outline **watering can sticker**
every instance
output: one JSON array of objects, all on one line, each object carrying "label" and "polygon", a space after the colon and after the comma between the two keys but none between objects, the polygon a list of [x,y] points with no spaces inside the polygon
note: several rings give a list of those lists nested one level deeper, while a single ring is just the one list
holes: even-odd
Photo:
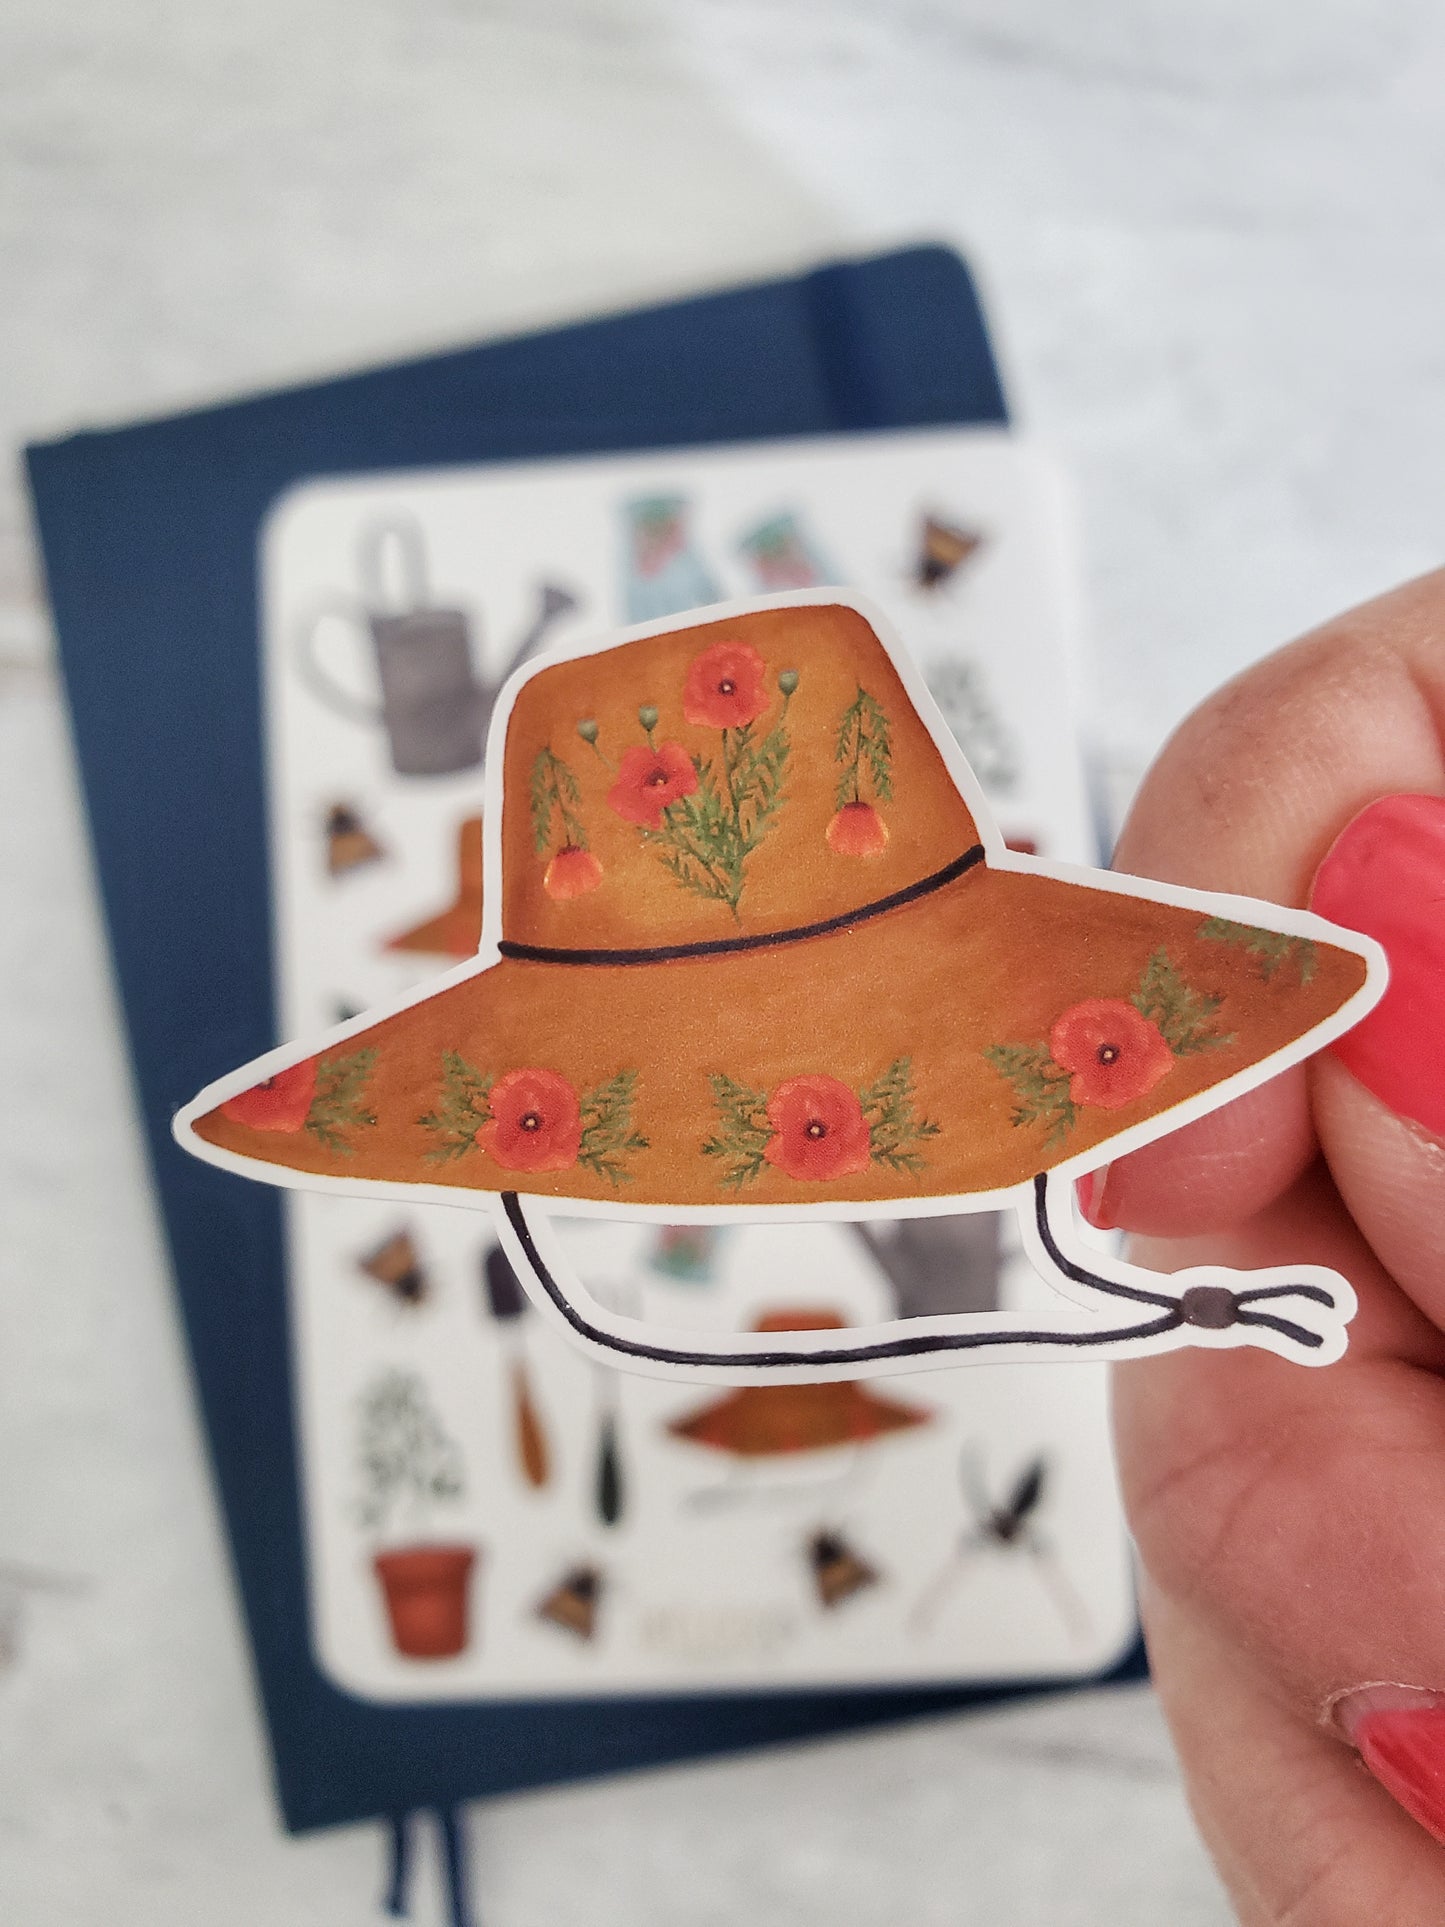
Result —
[{"label": "watering can sticker", "polygon": [[[393,769],[403,776],[434,776],[478,767],[496,697],[511,671],[538,649],[553,624],[580,605],[572,593],[551,583],[541,584],[537,614],[495,678],[478,675],[466,611],[431,602],[424,535],[415,520],[398,517],[372,522],[363,531],[357,548],[361,598],[334,594],[311,608],[298,631],[297,666],[312,695],[346,720],[384,728]],[[322,625],[340,620],[370,647],[380,700],[359,694],[336,678],[321,656]]]}]

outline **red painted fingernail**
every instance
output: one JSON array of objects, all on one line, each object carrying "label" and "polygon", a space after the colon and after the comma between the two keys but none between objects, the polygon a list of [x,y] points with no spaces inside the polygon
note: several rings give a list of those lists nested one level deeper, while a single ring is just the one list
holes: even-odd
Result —
[{"label": "red painted fingernail", "polygon": [[1077,1179],[1075,1187],[1079,1207],[1084,1216],[1093,1227],[1100,1230],[1111,1230],[1117,1228],[1117,1221],[1110,1211],[1109,1178],[1112,1166],[1106,1165]]},{"label": "red painted fingernail", "polygon": [[1373,1776],[1419,1824],[1445,1845],[1445,1702],[1438,1696],[1411,1689],[1375,1686],[1351,1695],[1334,1709],[1338,1720]]},{"label": "red painted fingernail", "polygon": [[1399,795],[1381,799],[1357,815],[1335,841],[1316,874],[1310,907],[1331,920],[1376,938],[1387,952],[1391,980],[1378,1006],[1330,1047],[1355,1077],[1395,1112],[1445,1137],[1445,796]]}]

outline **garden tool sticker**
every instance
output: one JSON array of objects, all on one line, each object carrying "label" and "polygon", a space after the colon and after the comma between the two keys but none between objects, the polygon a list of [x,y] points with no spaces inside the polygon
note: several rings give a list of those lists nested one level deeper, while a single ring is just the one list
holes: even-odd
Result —
[{"label": "garden tool sticker", "polygon": [[483,1255],[484,1290],[489,1310],[499,1329],[507,1334],[507,1375],[515,1462],[529,1487],[539,1490],[548,1484],[551,1474],[551,1453],[528,1367],[521,1322],[530,1305],[503,1250],[494,1244]]},{"label": "garden tool sticker", "polygon": [[[472,624],[463,608],[436,605],[431,598],[423,530],[411,517],[397,516],[378,520],[363,530],[356,555],[362,595],[334,593],[319,600],[308,612],[296,635],[296,663],[309,689],[320,702],[353,722],[383,726],[395,773],[407,776],[438,776],[479,766],[495,697],[506,676],[537,650],[559,619],[579,606],[572,592],[549,583],[541,588],[536,616],[514,646],[500,676],[480,677],[474,658]],[[379,702],[336,675],[322,644],[323,631],[340,625],[368,644]]]},{"label": "garden tool sticker", "polygon": [[965,1579],[972,1560],[992,1552],[1023,1561],[1037,1577],[1072,1638],[1087,1641],[1091,1630],[1087,1610],[1039,1522],[1048,1486],[1048,1459],[1039,1455],[1027,1463],[1000,1497],[991,1496],[984,1483],[979,1452],[972,1446],[963,1455],[962,1480],[972,1519],[952,1556],[920,1596],[909,1619],[915,1633],[931,1632],[951,1590]]}]

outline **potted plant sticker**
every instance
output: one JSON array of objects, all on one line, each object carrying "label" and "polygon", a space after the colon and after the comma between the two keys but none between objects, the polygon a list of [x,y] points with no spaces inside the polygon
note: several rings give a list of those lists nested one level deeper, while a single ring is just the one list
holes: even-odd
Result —
[{"label": "potted plant sticker", "polygon": [[375,1554],[372,1561],[384,1598],[396,1651],[410,1658],[432,1659],[456,1656],[468,1645],[468,1592],[476,1554],[472,1546],[437,1541],[426,1536],[426,1524],[435,1505],[460,1499],[463,1489],[460,1449],[445,1431],[417,1374],[391,1369],[370,1384],[361,1400],[359,1462],[364,1488],[360,1514],[363,1525],[376,1535],[399,1533],[401,1542]]}]

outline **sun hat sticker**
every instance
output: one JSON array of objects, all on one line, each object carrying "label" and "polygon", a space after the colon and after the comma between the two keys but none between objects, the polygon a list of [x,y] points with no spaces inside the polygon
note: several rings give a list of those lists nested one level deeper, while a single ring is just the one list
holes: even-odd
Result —
[{"label": "sun hat sticker", "polygon": [[[723,1383],[828,1380],[990,1358],[1124,1356],[1182,1345],[1257,1345],[1308,1364],[1340,1357],[1355,1299],[1342,1277],[1310,1264],[1243,1274],[1212,1266],[1164,1277],[1095,1251],[1076,1237],[1072,1180],[1256,1087],[1349,1029],[1383,994],[1385,958],[1374,942],[1303,911],[1062,865],[1008,849],[919,675],[877,613],[855,596],[809,589],[668,618],[529,662],[502,691],[492,721],[482,835],[481,942],[476,956],[389,1007],[366,1012],[306,1046],[285,1046],[207,1087],[175,1119],[180,1144],[222,1168],[283,1185],[473,1205],[491,1211],[508,1257],[541,1310],[593,1355],[630,1370]],[[797,1218],[867,1221],[991,1211],[1017,1208],[1029,1257],[1065,1300],[1053,1319],[995,1310],[945,1313],[872,1327],[674,1333],[599,1305],[567,1264],[549,1215],[645,1218],[672,1225]]]}]

